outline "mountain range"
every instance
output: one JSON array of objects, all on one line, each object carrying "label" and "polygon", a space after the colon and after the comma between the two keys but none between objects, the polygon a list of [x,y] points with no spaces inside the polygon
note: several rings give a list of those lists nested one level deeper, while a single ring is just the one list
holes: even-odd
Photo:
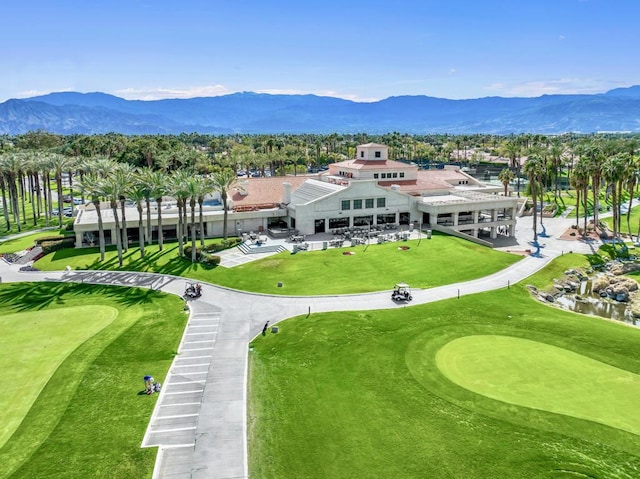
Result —
[{"label": "mountain range", "polygon": [[528,98],[489,97],[474,99],[455,100],[423,96],[399,96],[368,103],[311,95],[275,95],[246,92],[214,97],[149,101],[127,100],[104,93],[61,92],[21,99],[12,99],[0,104],[0,134],[19,134],[38,129],[59,134],[94,134],[114,132],[126,134],[173,134],[197,132],[205,134],[352,133],[376,133],[398,132],[412,134],[442,133],[457,134],[485,133],[489,134],[534,133],[544,134],[610,132],[640,132],[640,86],[610,90],[603,94],[550,95]]}]

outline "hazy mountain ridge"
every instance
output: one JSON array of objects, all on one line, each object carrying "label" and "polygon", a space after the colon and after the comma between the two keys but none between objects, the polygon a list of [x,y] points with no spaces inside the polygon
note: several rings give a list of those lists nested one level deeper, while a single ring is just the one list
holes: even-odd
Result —
[{"label": "hazy mountain ridge", "polygon": [[602,94],[583,95],[547,95],[531,98],[488,97],[475,99],[455,100],[424,96],[397,96],[370,103],[362,103],[336,98],[311,95],[272,95],[247,92],[222,96],[150,101],[128,100],[100,92],[90,93],[61,92],[19,100],[12,99],[0,104],[0,133],[17,134],[39,129],[62,134],[78,133],[85,134],[116,132],[127,134],[153,134],[190,132],[213,133],[355,133],[359,132],[382,133],[394,131],[416,134],[425,133],[486,133],[503,134],[529,132],[550,134],[567,132],[640,131],[640,85],[627,88],[618,88]]}]

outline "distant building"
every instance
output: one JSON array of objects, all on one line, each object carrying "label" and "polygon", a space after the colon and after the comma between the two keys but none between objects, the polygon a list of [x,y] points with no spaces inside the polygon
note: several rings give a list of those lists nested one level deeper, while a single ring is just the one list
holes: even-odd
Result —
[{"label": "distant building", "polygon": [[[418,228],[438,230],[475,239],[485,237],[496,238],[499,232],[513,237],[516,220],[517,198],[502,196],[503,188],[482,183],[456,167],[433,170],[419,170],[417,166],[388,159],[388,146],[369,143],[357,147],[355,159],[330,164],[328,171],[313,175],[239,179],[228,192],[229,201],[228,228],[229,235],[238,235],[252,231],[261,232],[271,231],[275,236],[292,228],[303,234],[331,233],[340,228],[394,225],[400,228]],[[76,244],[86,246],[97,243],[97,216],[93,205],[80,210],[75,222]],[[207,237],[221,236],[223,231],[223,213],[219,198],[212,198],[205,203],[204,211],[205,233]],[[175,201],[168,197],[162,206],[163,235],[167,239],[176,238],[178,216]],[[129,207],[127,213],[127,231],[131,241],[138,241],[137,217],[138,213],[135,207]],[[108,245],[115,236],[115,226],[110,208],[102,208],[103,224]],[[153,204],[151,214],[151,233],[155,241],[158,234],[157,212]]]}]

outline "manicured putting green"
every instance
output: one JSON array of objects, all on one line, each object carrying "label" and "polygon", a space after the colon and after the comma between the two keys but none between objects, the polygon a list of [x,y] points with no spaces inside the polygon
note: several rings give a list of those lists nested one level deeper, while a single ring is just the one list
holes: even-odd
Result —
[{"label": "manicured putting green", "polygon": [[640,399],[640,376],[565,349],[534,341],[507,336],[493,335],[475,335],[457,338],[443,346],[436,354],[436,363],[439,370],[454,383],[478,394],[509,403],[593,421],[640,435],[640,415],[628,413],[635,410]]},{"label": "manicured putting green", "polygon": [[112,322],[118,315],[117,309],[107,306],[78,306],[58,309],[54,312],[43,310],[17,313],[0,316],[0,383],[2,390],[0,397],[0,447],[4,445],[19,425],[47,382],[58,367],[72,351]]}]

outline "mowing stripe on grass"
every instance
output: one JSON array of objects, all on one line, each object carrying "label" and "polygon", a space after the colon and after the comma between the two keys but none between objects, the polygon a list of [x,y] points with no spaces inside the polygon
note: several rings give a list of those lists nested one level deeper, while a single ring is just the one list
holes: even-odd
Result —
[{"label": "mowing stripe on grass", "polygon": [[640,376],[562,348],[531,340],[499,335],[475,335],[458,338],[444,345],[436,354],[436,363],[441,372],[453,382],[471,391],[505,402],[593,421],[640,435],[640,415],[624,413],[635,410],[640,399]]}]

